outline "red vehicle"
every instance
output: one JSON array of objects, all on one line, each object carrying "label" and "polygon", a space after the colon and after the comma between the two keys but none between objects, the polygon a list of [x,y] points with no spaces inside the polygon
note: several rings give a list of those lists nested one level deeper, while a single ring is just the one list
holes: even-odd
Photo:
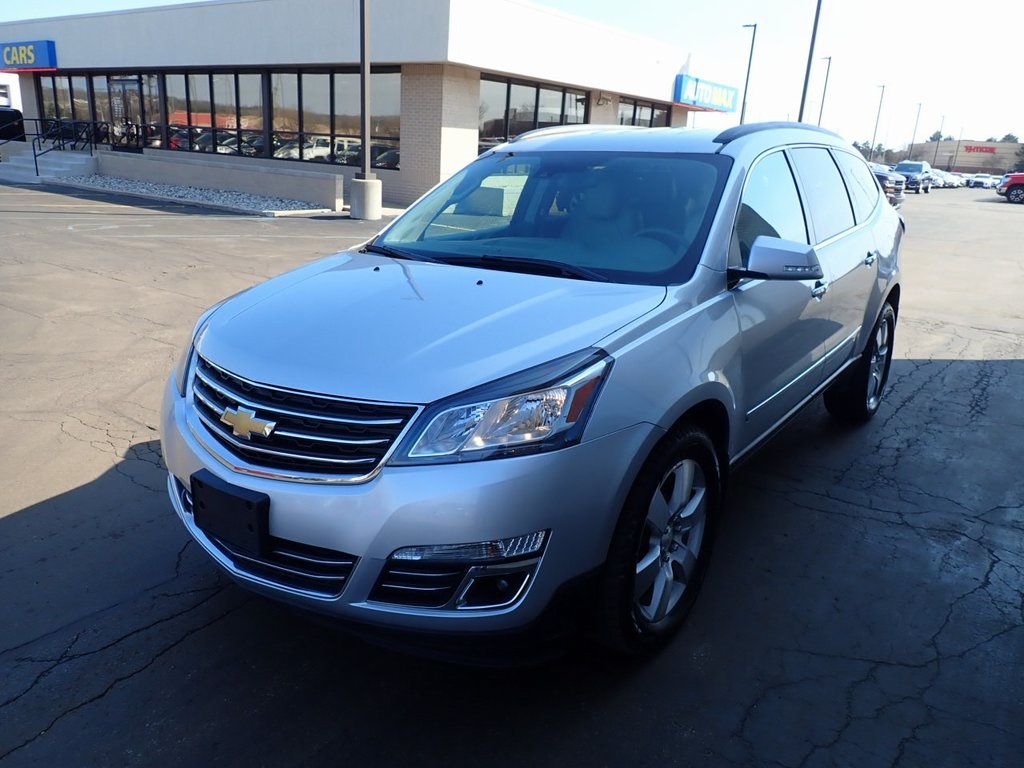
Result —
[{"label": "red vehicle", "polygon": [[1017,203],[1024,203],[1024,171],[1008,173],[1001,178],[996,188],[997,194],[1005,197],[1008,202]]}]

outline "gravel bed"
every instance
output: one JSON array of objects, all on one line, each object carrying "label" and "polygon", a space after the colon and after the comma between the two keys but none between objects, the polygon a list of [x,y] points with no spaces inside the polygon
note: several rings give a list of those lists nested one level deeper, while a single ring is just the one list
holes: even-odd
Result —
[{"label": "gravel bed", "polygon": [[264,196],[232,191],[220,190],[191,186],[166,184],[99,175],[61,177],[60,181],[76,185],[132,194],[139,194],[182,201],[217,205],[253,212],[278,211],[323,210],[323,206],[306,201]]}]

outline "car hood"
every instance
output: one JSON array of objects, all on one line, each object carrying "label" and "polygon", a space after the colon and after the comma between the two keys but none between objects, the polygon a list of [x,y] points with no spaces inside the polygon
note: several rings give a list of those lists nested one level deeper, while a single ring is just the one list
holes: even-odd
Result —
[{"label": "car hood", "polygon": [[663,303],[667,291],[664,287],[613,284],[402,260],[346,251],[271,280],[227,301],[214,312],[197,342],[198,352],[211,362],[252,381],[292,389],[360,399],[424,404],[599,343],[603,338]]}]

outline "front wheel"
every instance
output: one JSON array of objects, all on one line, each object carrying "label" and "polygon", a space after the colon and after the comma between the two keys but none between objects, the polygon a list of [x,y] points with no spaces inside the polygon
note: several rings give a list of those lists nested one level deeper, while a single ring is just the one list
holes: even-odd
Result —
[{"label": "front wheel", "polygon": [[722,474],[716,450],[709,437],[699,429],[689,428],[666,437],[652,454],[638,476],[624,506],[611,543],[598,608],[598,631],[600,641],[615,651],[632,656],[650,652],[662,645],[678,630],[695,601],[705,575],[722,497]]},{"label": "front wheel", "polygon": [[924,189],[925,194],[931,193],[930,192],[931,186],[926,186]]},{"label": "front wheel", "polygon": [[875,325],[870,338],[859,360],[824,392],[824,404],[829,413],[836,418],[853,423],[863,423],[872,418],[879,409],[886,385],[892,358],[896,316],[894,309],[889,303],[885,303]]},{"label": "front wheel", "polygon": [[1006,197],[1007,200],[1012,203],[1024,203],[1024,186],[1015,186],[1007,190]]}]

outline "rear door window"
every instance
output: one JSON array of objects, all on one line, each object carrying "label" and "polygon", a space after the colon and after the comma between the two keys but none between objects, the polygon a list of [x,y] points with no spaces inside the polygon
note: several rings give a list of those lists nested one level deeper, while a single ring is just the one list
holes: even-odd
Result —
[{"label": "rear door window", "polygon": [[835,162],[827,149],[822,147],[800,147],[790,150],[805,195],[813,229],[815,243],[820,243],[854,226],[854,214],[844,181]]}]

